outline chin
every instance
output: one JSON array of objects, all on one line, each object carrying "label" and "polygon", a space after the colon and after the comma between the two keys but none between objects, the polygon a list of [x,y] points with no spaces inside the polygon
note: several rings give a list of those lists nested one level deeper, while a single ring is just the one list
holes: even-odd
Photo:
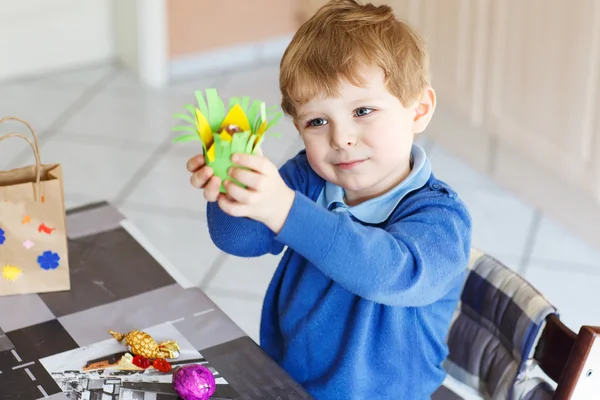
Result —
[{"label": "chin", "polygon": [[331,182],[343,188],[348,191],[357,192],[363,191],[373,186],[374,182],[355,181],[335,180],[331,181]]}]

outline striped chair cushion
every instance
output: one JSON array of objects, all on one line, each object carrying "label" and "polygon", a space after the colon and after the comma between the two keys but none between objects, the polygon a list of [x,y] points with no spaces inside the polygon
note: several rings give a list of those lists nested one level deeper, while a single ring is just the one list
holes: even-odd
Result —
[{"label": "striped chair cushion", "polygon": [[543,397],[531,397],[535,390],[540,390],[538,385],[525,385],[526,375],[534,365],[532,358],[547,315],[558,312],[542,295],[520,276],[503,265],[497,259],[473,249],[469,263],[469,271],[458,308],[448,336],[449,354],[444,367],[454,379],[474,389],[486,398],[497,399],[535,399]]}]

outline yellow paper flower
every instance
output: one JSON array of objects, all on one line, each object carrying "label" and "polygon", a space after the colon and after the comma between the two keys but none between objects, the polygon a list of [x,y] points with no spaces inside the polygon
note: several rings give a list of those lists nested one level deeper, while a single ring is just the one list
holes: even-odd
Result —
[{"label": "yellow paper flower", "polygon": [[21,269],[15,266],[9,265],[5,265],[2,270],[2,276],[7,280],[12,281],[16,281],[22,274],[22,273]]}]

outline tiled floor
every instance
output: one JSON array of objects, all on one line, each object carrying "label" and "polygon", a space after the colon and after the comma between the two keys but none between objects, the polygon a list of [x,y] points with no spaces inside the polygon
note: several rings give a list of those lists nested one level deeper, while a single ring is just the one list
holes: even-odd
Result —
[{"label": "tiled floor", "polygon": [[[276,257],[245,260],[222,254],[212,244],[207,234],[202,194],[190,187],[185,165],[187,158],[201,150],[197,144],[174,145],[171,141],[174,136],[170,129],[174,124],[173,114],[182,110],[184,105],[194,102],[193,90],[216,86],[223,96],[247,94],[278,105],[278,65],[264,65],[239,73],[216,74],[192,81],[179,82],[161,90],[146,89],[138,85],[131,75],[112,66],[100,66],[44,78],[8,83],[0,87],[0,115],[15,115],[28,120],[39,133],[42,162],[63,164],[64,169],[66,204],[70,207],[97,200],[108,200],[120,208],[173,264],[195,284],[200,285],[253,339],[258,340],[258,325],[263,294],[278,261]],[[474,245],[494,255],[528,278],[560,308],[565,322],[576,331],[581,324],[600,324],[600,311],[588,305],[596,303],[595,290],[600,284],[600,250],[588,247],[584,241],[563,229],[538,211],[428,140],[426,133],[419,141],[430,155],[435,173],[453,185],[467,202],[474,219]],[[301,148],[301,143],[291,123],[286,120],[278,126],[283,138],[266,140],[263,147],[265,154],[280,164]],[[13,138],[0,144],[0,170],[33,163],[31,151]],[[16,125],[0,127],[2,133],[11,132]]]}]

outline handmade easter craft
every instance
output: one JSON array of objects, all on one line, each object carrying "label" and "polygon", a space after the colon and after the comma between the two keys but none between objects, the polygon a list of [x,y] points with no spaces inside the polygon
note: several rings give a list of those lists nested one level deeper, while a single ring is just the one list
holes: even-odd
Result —
[{"label": "handmade easter craft", "polygon": [[[174,142],[182,143],[194,140],[201,141],[206,164],[212,168],[215,176],[220,177],[221,181],[230,180],[243,187],[227,174],[232,164],[231,155],[235,153],[257,154],[267,131],[282,117],[283,113],[276,111],[277,105],[267,109],[265,102],[258,100],[251,101],[248,96],[230,98],[226,113],[225,105],[215,88],[205,89],[206,95],[206,100],[201,91],[195,91],[198,107],[189,104],[184,107],[192,115],[177,113],[174,117],[190,123],[191,125],[175,126],[172,130],[190,132],[174,138]],[[226,193],[225,188],[222,183],[220,191]],[[274,137],[280,134],[269,134]]]}]

